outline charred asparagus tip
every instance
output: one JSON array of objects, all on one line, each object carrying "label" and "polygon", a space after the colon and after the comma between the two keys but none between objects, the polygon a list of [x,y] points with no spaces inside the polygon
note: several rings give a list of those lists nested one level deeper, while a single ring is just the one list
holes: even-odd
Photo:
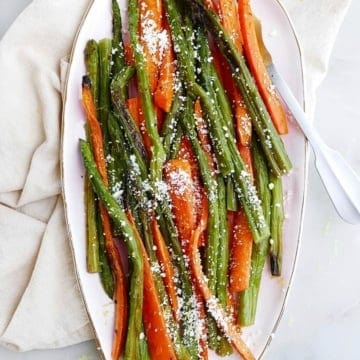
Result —
[{"label": "charred asparagus tip", "polygon": [[91,88],[91,80],[89,76],[88,75],[84,75],[82,79],[82,87],[85,88]]}]

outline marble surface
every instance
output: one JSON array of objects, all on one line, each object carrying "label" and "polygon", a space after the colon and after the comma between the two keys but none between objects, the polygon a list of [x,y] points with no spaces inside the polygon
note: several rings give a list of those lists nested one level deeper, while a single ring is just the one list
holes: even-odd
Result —
[{"label": "marble surface", "polygon": [[[311,155],[308,191],[303,235],[296,273],[285,314],[271,345],[265,356],[265,360],[336,360],[341,359],[356,360],[360,359],[360,351],[358,347],[360,330],[360,282],[357,277],[360,272],[360,226],[347,225],[338,217],[316,173]],[[358,85],[360,81],[360,48],[357,44],[360,30],[360,1],[353,1],[334,47],[326,79],[318,90],[318,98],[315,119],[316,126],[329,145],[339,150],[360,174],[360,118]],[[0,360],[98,360],[95,343],[90,341],[85,343],[61,349],[15,353],[0,347]],[[0,0],[0,38],[15,18],[31,0]]]}]

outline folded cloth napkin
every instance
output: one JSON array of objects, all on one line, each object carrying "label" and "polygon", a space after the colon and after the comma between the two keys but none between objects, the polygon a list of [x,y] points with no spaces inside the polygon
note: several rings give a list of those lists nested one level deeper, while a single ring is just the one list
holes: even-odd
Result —
[{"label": "folded cloth napkin", "polygon": [[[0,167],[2,171],[0,181],[0,343],[11,348],[21,351],[60,347],[90,339],[92,335],[77,284],[66,230],[62,200],[60,196],[60,183],[59,160],[61,105],[61,76],[60,59],[69,55],[76,31],[90,0],[34,0],[30,6],[23,12],[0,42]],[[294,22],[304,54],[307,102],[312,113],[315,102],[315,90],[325,75],[329,56],[338,30],[350,0],[281,0]]]}]

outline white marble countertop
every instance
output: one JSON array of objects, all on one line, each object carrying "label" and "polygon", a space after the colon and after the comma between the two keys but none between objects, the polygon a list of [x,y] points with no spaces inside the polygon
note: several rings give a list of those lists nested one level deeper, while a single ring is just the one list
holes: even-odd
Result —
[{"label": "white marble countertop", "polygon": [[[360,282],[357,277],[360,272],[360,226],[347,225],[337,216],[315,171],[311,158],[307,203],[305,211],[304,230],[296,273],[285,314],[268,352],[264,355],[266,360],[336,360],[340,359],[355,360],[360,359],[359,339],[360,329]],[[335,45],[331,60],[327,77],[319,90],[315,121],[316,126],[329,145],[339,150],[360,174],[360,111],[358,107],[360,101],[358,85],[360,81],[360,48],[358,44],[358,36],[360,32],[360,1],[353,1]],[[95,343],[90,341],[82,344],[57,350],[35,351],[24,353],[15,353],[0,347],[0,360],[98,360]],[[0,38],[17,15],[32,0],[0,0]]]}]

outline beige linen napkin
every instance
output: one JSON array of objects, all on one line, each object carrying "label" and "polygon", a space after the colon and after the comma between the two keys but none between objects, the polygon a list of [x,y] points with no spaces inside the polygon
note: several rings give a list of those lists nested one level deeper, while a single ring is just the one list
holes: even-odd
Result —
[{"label": "beige linen napkin", "polygon": [[[0,43],[0,166],[1,170],[0,181],[0,344],[22,351],[66,346],[92,337],[77,285],[65,225],[60,189],[59,155],[61,110],[61,81],[60,60],[69,54],[78,25],[90,0],[34,0],[32,4],[22,13]],[[315,102],[315,90],[325,75],[329,56],[338,30],[350,0],[282,0],[283,4],[290,14],[297,30],[304,53],[307,97],[311,113]]]}]

